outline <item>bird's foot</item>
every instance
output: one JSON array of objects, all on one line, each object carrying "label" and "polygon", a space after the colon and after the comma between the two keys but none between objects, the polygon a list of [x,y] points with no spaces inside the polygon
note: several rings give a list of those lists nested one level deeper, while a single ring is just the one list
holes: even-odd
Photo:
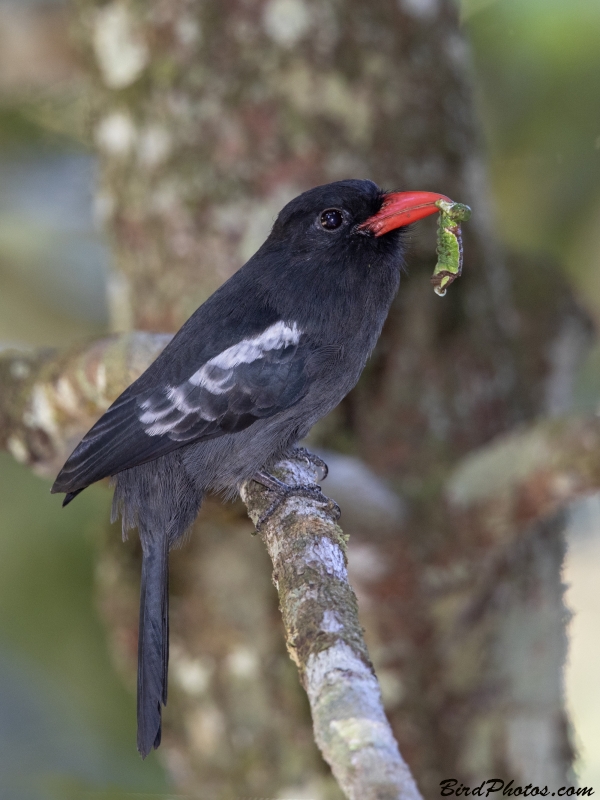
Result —
[{"label": "bird's foot", "polygon": [[318,456],[312,453],[305,447],[296,446],[290,451],[290,456],[299,460],[304,460],[309,464],[321,470],[321,474],[318,478],[318,480],[324,480],[328,474],[328,467],[325,461]]},{"label": "bird's foot", "polygon": [[341,511],[337,503],[324,495],[321,491],[321,487],[315,484],[289,486],[268,473],[261,471],[256,474],[253,479],[270,490],[276,495],[275,499],[259,518],[256,524],[256,533],[260,532],[261,528],[273,515],[290,496],[297,496],[315,500],[327,505],[327,510],[331,512],[333,518],[337,521],[341,515]]}]

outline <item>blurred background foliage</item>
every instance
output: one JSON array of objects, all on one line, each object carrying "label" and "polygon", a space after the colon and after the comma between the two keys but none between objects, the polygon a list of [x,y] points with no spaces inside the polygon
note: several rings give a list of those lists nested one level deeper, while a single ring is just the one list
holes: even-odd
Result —
[{"label": "blurred background foliage", "polygon": [[[60,511],[60,500],[47,494],[48,484],[0,453],[0,800],[82,797],[104,798],[166,796],[166,781],[153,755],[143,765],[134,749],[134,699],[112,667],[94,605],[93,576],[97,521],[108,516],[109,497],[104,487],[94,487],[66,514]],[[462,0],[462,23],[472,47],[474,84],[483,123],[498,233],[507,249],[546,255],[563,266],[583,304],[600,323],[600,5],[596,0]],[[67,5],[57,0],[0,0],[0,345],[63,346],[107,329],[106,289],[110,254],[93,217],[94,159],[85,142],[82,78],[69,42]],[[573,511],[566,578],[572,585],[568,599],[577,616],[571,626],[571,653],[567,689],[580,753],[580,783],[600,789],[600,692],[598,688],[600,605],[596,574],[600,561],[600,502],[593,498]],[[599,409],[600,399],[600,347],[595,346],[581,372],[576,403],[581,410]]]}]

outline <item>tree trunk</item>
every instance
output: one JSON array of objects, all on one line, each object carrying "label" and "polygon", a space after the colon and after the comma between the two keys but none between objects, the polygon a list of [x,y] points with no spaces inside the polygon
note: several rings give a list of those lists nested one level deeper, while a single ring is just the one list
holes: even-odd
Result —
[{"label": "tree trunk", "polygon": [[[472,99],[469,53],[451,0],[382,0],[378,3],[326,0],[100,2],[76,0],[75,29],[87,61],[94,114],[91,131],[102,166],[95,207],[111,235],[116,261],[111,293],[113,328],[172,331],[252,254],[265,237],[276,213],[287,200],[310,186],[348,177],[368,177],[388,188],[434,190],[471,205],[475,213],[465,228],[465,276],[440,301],[428,283],[435,259],[432,224],[413,234],[408,270],[379,345],[356,391],[313,432],[314,443],[361,456],[404,499],[405,515],[393,532],[344,517],[363,622],[394,730],[423,792],[439,797],[439,781],[453,777],[470,785],[495,777],[552,785],[565,784],[572,759],[561,690],[566,635],[560,571],[563,554],[561,519],[550,519],[516,535],[510,528],[462,527],[445,510],[446,483],[456,466],[473,450],[540,414],[568,411],[572,366],[586,341],[587,328],[554,267],[545,263],[506,263],[493,238],[482,155]],[[245,795],[282,796],[303,788],[315,797],[339,797],[313,744],[307,707],[285,648],[267,556],[240,508],[208,502],[191,539],[173,558],[172,692],[165,720],[163,757],[181,791],[225,798]],[[123,547],[112,530],[103,557],[99,590],[109,631],[132,681],[136,627],[138,544]]]}]

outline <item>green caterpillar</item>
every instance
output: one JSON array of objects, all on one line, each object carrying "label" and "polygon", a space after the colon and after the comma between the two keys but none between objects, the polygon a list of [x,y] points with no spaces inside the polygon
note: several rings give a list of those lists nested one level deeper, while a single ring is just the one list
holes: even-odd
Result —
[{"label": "green caterpillar", "polygon": [[471,209],[466,205],[440,199],[435,204],[439,209],[439,215],[437,237],[437,250],[438,260],[431,281],[435,292],[440,296],[445,296],[448,287],[454,280],[460,276],[462,271],[463,253],[460,223],[468,220],[471,215]]}]

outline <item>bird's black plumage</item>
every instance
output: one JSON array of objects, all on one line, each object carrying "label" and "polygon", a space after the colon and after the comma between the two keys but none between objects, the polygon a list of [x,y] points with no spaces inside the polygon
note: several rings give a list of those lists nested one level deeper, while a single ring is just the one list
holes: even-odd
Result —
[{"label": "bird's black plumage", "polygon": [[294,199],[280,212],[270,235],[260,250],[192,315],[153,364],[117,400],[81,441],[59,474],[51,491],[68,493],[65,502],[94,481],[112,475],[115,483],[114,513],[122,513],[124,529],[138,526],[143,550],[138,679],[138,748],[143,756],[160,743],[161,705],[166,703],[168,647],[168,550],[193,522],[206,491],[234,495],[242,482],[265,470],[303,437],[317,420],[337,405],[355,384],[378,337],[398,287],[403,253],[401,228],[377,237],[357,227],[378,212],[386,195],[371,181],[348,180],[315,188]]}]

